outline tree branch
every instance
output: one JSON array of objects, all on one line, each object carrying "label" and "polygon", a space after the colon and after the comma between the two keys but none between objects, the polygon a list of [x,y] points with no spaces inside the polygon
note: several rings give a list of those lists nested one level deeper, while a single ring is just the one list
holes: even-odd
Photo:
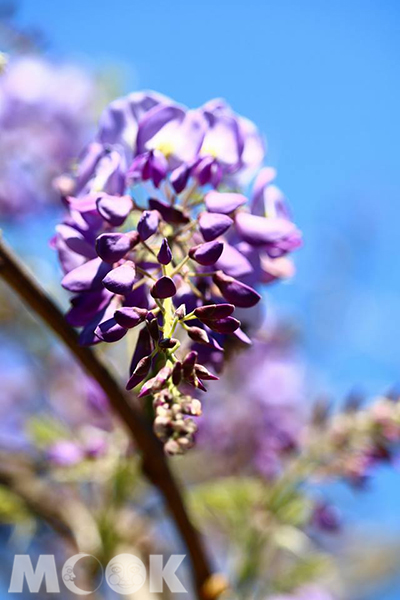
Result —
[{"label": "tree branch", "polygon": [[147,422],[139,410],[121,389],[111,374],[90,349],[79,345],[77,332],[68,325],[61,311],[26,269],[22,263],[4,241],[0,238],[0,275],[24,301],[61,339],[89,374],[97,381],[108,397],[110,404],[128,429],[142,455],[143,471],[150,481],[161,493],[190,555],[198,598],[202,600],[215,600],[224,588],[224,584],[218,575],[213,575],[199,535],[189,518],[181,493],[169,467],[161,445]]},{"label": "tree branch", "polygon": [[34,516],[38,517],[46,521],[71,548],[75,552],[79,552],[79,550],[73,530],[67,522],[63,515],[64,498],[62,494],[57,491],[51,490],[45,485],[33,474],[32,470],[27,462],[18,461],[2,452],[0,456],[0,485],[6,487],[20,499]]}]

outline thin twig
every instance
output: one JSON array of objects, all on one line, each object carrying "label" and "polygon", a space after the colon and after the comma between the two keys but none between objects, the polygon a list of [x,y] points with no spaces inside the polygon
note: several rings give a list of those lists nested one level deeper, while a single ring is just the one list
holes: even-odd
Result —
[{"label": "thin twig", "polygon": [[205,600],[213,600],[219,596],[221,590],[212,584],[214,578],[201,540],[188,515],[181,493],[168,465],[161,445],[140,411],[120,388],[111,374],[90,349],[79,345],[77,332],[68,325],[62,313],[53,301],[39,285],[4,241],[0,238],[0,275],[37,315],[58,335],[89,374],[97,381],[108,397],[111,405],[130,432],[142,456],[143,471],[150,481],[161,493],[190,555],[198,598]]}]

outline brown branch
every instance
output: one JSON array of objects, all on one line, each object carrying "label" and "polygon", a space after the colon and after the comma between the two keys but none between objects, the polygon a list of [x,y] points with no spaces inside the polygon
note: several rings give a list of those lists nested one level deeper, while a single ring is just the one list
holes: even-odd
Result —
[{"label": "brown branch", "polygon": [[42,519],[48,523],[54,530],[67,544],[71,546],[74,552],[79,552],[76,540],[72,529],[65,519],[62,510],[63,504],[63,495],[54,490],[49,490],[49,487],[41,482],[34,474],[28,463],[23,461],[17,461],[5,453],[1,453],[0,458],[0,485],[5,487],[18,497],[33,515]]},{"label": "brown branch", "polygon": [[[33,516],[47,523],[63,540],[74,554],[81,552],[89,553],[94,555],[100,547],[100,536],[92,516],[85,506],[60,485],[49,482],[38,476],[37,471],[40,467],[24,455],[17,456],[4,452],[0,452],[0,485],[6,488],[21,501],[27,511]],[[92,589],[91,574],[87,573],[83,576],[87,579],[88,589]],[[95,592],[91,592],[86,596],[90,600],[96,600],[98,597]],[[81,526],[84,525],[84,533]]]},{"label": "brown branch", "polygon": [[39,285],[9,247],[0,238],[0,275],[23,300],[61,339],[85,369],[99,384],[109,398],[110,404],[128,429],[141,453],[144,473],[162,495],[189,553],[198,597],[204,600],[211,600],[218,598],[223,587],[220,577],[213,575],[199,535],[189,518],[181,493],[168,465],[160,443],[139,410],[129,399],[106,368],[89,348],[79,346],[77,332],[68,325],[62,313],[53,301]]}]

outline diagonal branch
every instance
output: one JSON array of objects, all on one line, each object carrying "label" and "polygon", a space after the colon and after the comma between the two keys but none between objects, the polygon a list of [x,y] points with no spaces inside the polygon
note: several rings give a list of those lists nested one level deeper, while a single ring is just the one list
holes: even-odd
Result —
[{"label": "diagonal branch", "polygon": [[30,466],[27,462],[15,460],[8,455],[2,452],[0,455],[0,486],[4,486],[18,497],[30,511],[34,515],[41,518],[49,524],[68,545],[72,548],[74,552],[79,552],[79,550],[74,533],[72,529],[64,517],[63,510],[63,495],[57,491],[52,490],[50,494],[49,487],[45,485],[34,475]]},{"label": "diagonal branch", "polygon": [[47,294],[39,285],[4,241],[0,238],[0,275],[24,301],[61,339],[85,369],[100,385],[108,397],[110,404],[128,429],[142,455],[143,472],[162,495],[172,517],[190,555],[197,594],[201,600],[213,600],[218,597],[224,586],[219,576],[213,575],[199,535],[189,518],[181,493],[168,465],[160,443],[139,410],[129,399],[106,368],[89,348],[79,346],[77,332],[67,324],[61,311]]}]

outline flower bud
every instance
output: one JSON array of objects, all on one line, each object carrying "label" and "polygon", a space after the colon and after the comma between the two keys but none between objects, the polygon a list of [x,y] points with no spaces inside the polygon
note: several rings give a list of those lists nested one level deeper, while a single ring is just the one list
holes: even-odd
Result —
[{"label": "flower bud", "polygon": [[230,316],[233,312],[235,307],[231,304],[222,303],[220,304],[216,304],[206,305],[199,307],[194,310],[194,314],[201,320],[213,320],[222,319]]},{"label": "flower bud", "polygon": [[99,257],[106,262],[111,264],[120,260],[132,249],[132,240],[126,233],[105,233],[96,238],[96,251]]},{"label": "flower bud", "polygon": [[201,416],[202,412],[201,402],[198,400],[190,397],[189,401],[185,402],[182,403],[182,412],[189,415],[194,416]]},{"label": "flower bud", "polygon": [[138,396],[140,398],[152,393],[158,392],[164,387],[172,372],[171,366],[166,365],[160,370],[156,376],[146,382],[143,386]]},{"label": "flower bud", "polygon": [[246,308],[252,307],[258,303],[261,297],[253,288],[229,276],[225,275],[222,271],[218,271],[213,277],[214,282],[217,286],[225,299],[236,306]]},{"label": "flower bud", "polygon": [[216,263],[220,257],[222,253],[224,246],[222,242],[212,241],[192,247],[189,251],[190,258],[194,260],[200,264],[204,266],[210,266]]},{"label": "flower bud", "polygon": [[196,178],[200,186],[206,185],[210,183],[212,186],[217,187],[222,179],[223,173],[221,167],[214,157],[210,156],[206,156],[200,160],[194,168],[192,172],[193,177]]},{"label": "flower bud", "polygon": [[174,281],[169,277],[163,276],[155,283],[151,289],[150,293],[154,298],[163,299],[171,297],[176,294],[176,287]]},{"label": "flower bud", "polygon": [[150,335],[153,340],[158,342],[160,338],[160,332],[158,323],[157,318],[153,317],[153,318],[147,321],[147,325]]},{"label": "flower bud", "polygon": [[189,337],[195,342],[202,344],[208,345],[210,342],[209,338],[205,330],[195,326],[191,327],[188,327],[187,330]]},{"label": "flower bud", "polygon": [[158,261],[163,265],[167,265],[171,262],[172,258],[172,253],[167,240],[168,239],[164,238],[157,256]]},{"label": "flower bud", "polygon": [[152,360],[151,356],[146,356],[141,359],[138,363],[127,384],[126,387],[127,390],[130,390],[137,386],[147,375],[150,369]]},{"label": "flower bud", "polygon": [[150,208],[159,212],[164,221],[168,223],[177,224],[187,224],[190,220],[189,216],[180,209],[168,203],[158,199],[150,198],[149,203]]},{"label": "flower bud", "polygon": [[145,241],[157,232],[158,227],[159,223],[159,213],[155,210],[147,211],[146,209],[143,213],[138,223],[137,228],[141,240]]},{"label": "flower bud", "polygon": [[201,233],[203,237],[206,242],[212,241],[225,233],[230,227],[233,223],[233,220],[229,216],[222,214],[205,212],[200,215],[199,220],[199,228]]},{"label": "flower bud", "polygon": [[232,334],[240,327],[241,323],[240,321],[230,316],[222,319],[212,320],[207,320],[203,319],[203,322],[211,329],[216,332],[223,334]]},{"label": "flower bud", "polygon": [[141,180],[146,181],[151,180],[156,188],[166,176],[168,165],[164,155],[160,152],[156,150],[152,150],[136,157],[133,161],[127,175],[131,181],[136,182]]},{"label": "flower bud", "polygon": [[181,453],[181,449],[180,446],[176,440],[170,439],[165,443],[164,448],[165,453],[172,456]]},{"label": "flower bud", "polygon": [[190,169],[187,165],[183,164],[181,166],[176,168],[171,174],[170,179],[172,185],[176,193],[179,194],[184,190],[187,184],[189,177],[190,173]]},{"label": "flower bud", "polygon": [[132,198],[129,195],[121,196],[101,195],[96,202],[98,212],[103,218],[113,226],[118,227],[122,225],[133,208]]},{"label": "flower bud", "polygon": [[182,363],[179,361],[177,361],[174,366],[173,369],[172,376],[172,380],[174,385],[177,386],[180,384],[182,377]]},{"label": "flower bud", "polygon": [[116,322],[115,318],[111,318],[99,324],[95,329],[94,334],[102,341],[108,342],[110,343],[118,341],[127,333],[127,330]]},{"label": "flower bud", "polygon": [[184,377],[186,378],[193,373],[194,366],[197,362],[198,354],[196,351],[190,351],[186,356],[183,361],[182,365],[183,373]]},{"label": "flower bud", "polygon": [[182,320],[186,315],[186,306],[183,302],[176,310],[174,316],[180,320]]},{"label": "flower bud", "polygon": [[175,347],[178,342],[179,341],[175,338],[164,338],[159,341],[159,346],[163,349],[171,349]]},{"label": "flower bud", "polygon": [[122,307],[115,312],[114,317],[117,322],[122,326],[128,329],[132,328],[143,322],[146,318],[148,313],[147,309],[134,307]]},{"label": "flower bud", "polygon": [[115,294],[121,295],[125,295],[129,294],[131,290],[136,277],[136,272],[134,263],[130,261],[126,261],[125,263],[112,270],[104,277],[103,282],[104,285],[107,289]]},{"label": "flower bud", "polygon": [[206,380],[219,380],[219,377],[218,377],[210,372],[209,372],[207,368],[202,365],[197,363],[194,368],[195,372],[195,373],[199,379]]}]

